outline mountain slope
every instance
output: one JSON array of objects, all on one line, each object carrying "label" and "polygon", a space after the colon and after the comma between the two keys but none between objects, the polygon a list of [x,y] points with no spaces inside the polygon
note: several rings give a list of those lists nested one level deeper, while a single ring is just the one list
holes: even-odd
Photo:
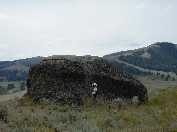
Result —
[{"label": "mountain slope", "polygon": [[[103,58],[120,70],[126,71],[128,73],[134,75],[154,73],[156,74],[158,73],[166,75],[171,74],[169,75],[176,76],[177,79],[176,73],[177,75],[177,45],[172,43],[164,42],[159,42],[143,48],[132,50],[119,52],[104,56]],[[27,76],[29,68],[33,65],[40,63],[42,61],[43,57],[32,57],[34,58],[23,59],[12,61],[0,61],[0,80],[25,80]]]},{"label": "mountain slope", "polygon": [[134,50],[125,51],[112,54],[104,56],[104,58],[113,64],[123,68],[125,70],[133,74],[139,74],[143,72],[145,73],[157,71],[162,72],[166,72],[174,75],[174,73],[177,73],[177,45],[175,44],[170,43],[166,42],[158,42],[147,47]]},{"label": "mountain slope", "polygon": [[34,58],[20,59],[22,60],[8,61],[0,61],[0,79],[3,80],[25,80],[29,70],[30,66],[40,63],[41,60],[42,62],[42,57],[32,57]]}]

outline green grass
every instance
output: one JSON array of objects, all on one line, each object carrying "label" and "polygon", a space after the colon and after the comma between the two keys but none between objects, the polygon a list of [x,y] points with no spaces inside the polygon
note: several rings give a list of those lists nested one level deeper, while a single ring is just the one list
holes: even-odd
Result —
[{"label": "green grass", "polygon": [[104,103],[100,101],[96,104],[93,105],[93,102],[89,99],[85,100],[85,105],[79,108],[72,107],[67,105],[62,105],[48,104],[43,102],[36,104],[32,102],[30,98],[26,97],[19,100],[15,100],[6,102],[0,104],[0,108],[7,108],[8,114],[8,122],[6,123],[1,122],[0,128],[2,127],[7,130],[20,132],[27,131],[38,131],[54,132],[54,129],[66,132],[104,132],[131,131],[129,132],[138,131],[161,131],[164,129],[170,129],[170,131],[177,131],[177,87],[172,89],[160,90],[157,95],[150,98],[149,103],[139,106],[134,104],[130,105],[123,104],[120,108],[120,105],[108,102]]}]

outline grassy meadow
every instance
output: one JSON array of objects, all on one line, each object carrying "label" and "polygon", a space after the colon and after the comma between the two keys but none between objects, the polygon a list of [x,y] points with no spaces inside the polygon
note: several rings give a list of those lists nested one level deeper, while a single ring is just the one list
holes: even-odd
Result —
[{"label": "grassy meadow", "polygon": [[[4,117],[5,121],[0,121],[0,131],[19,132],[115,132],[119,131],[126,132],[161,132],[177,132],[177,86],[169,85],[163,88],[157,88],[160,85],[156,85],[156,94],[150,95],[149,103],[139,106],[135,104],[131,104],[114,102],[103,102],[99,100],[96,104],[90,99],[86,99],[84,105],[80,107],[71,106],[59,104],[49,104],[45,102],[33,103],[30,98],[26,97],[19,99],[18,98],[0,103],[0,114],[2,110],[5,114],[6,113]],[[148,79],[145,79],[144,83],[148,82],[150,83]],[[155,83],[156,79],[151,83]],[[151,86],[147,83],[146,85]]]}]

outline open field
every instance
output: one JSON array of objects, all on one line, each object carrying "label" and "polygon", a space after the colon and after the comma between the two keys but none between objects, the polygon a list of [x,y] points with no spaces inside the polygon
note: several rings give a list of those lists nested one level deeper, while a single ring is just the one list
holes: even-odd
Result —
[{"label": "open field", "polygon": [[27,97],[22,97],[27,91],[18,92],[13,94],[0,96],[0,112],[4,111],[8,112],[6,118],[8,122],[0,121],[0,131],[6,132],[27,132],[53,132],[57,131],[62,132],[115,132],[119,131],[126,132],[137,132],[142,131],[155,132],[153,131],[162,132],[160,131],[169,132],[177,132],[177,81],[169,81],[155,80],[148,77],[140,77],[138,78],[148,89],[150,99],[148,103],[140,106],[138,106],[135,104],[130,104],[122,102],[103,102],[99,99],[96,106],[91,99],[86,99],[84,105],[80,107],[71,106],[59,104],[51,104],[44,102],[37,103],[33,103],[31,99]]},{"label": "open field", "polygon": [[149,76],[141,77],[143,76],[137,76],[139,77],[135,77],[142,82],[146,87],[148,90],[149,96],[151,97],[157,94],[158,94],[159,90],[168,89],[169,89],[173,88],[177,86],[177,80],[173,81],[166,81],[158,79],[154,79],[153,77]]},{"label": "open field", "polygon": [[3,103],[1,103],[1,110],[4,109],[8,112],[7,117],[7,122],[1,122],[1,126],[2,130],[6,131],[10,130],[11,131],[21,132],[26,131],[34,131],[35,129],[40,132],[44,132],[44,128],[48,132],[54,132],[54,130],[70,132],[102,132],[106,131],[113,132],[117,132],[118,130],[127,131],[128,127],[131,132],[140,130],[145,131],[161,131],[163,127],[166,131],[177,131],[177,87],[176,89],[164,90],[160,91],[158,96],[150,99],[149,103],[141,106],[133,105],[123,105],[113,104],[108,102],[104,103],[99,103],[93,106],[91,101],[87,101],[85,105],[80,108],[70,107],[72,106],[62,105],[48,104],[43,102],[35,104],[28,98],[23,98],[19,101],[15,100],[11,100]]},{"label": "open field", "polygon": [[23,91],[25,88],[25,82],[23,81],[1,81],[0,84],[0,96],[3,95],[14,94],[12,93],[20,92],[22,89],[21,90],[22,86],[21,88],[22,84],[24,84],[23,87],[24,88]]},{"label": "open field", "polygon": [[[85,105],[78,107],[71,106],[59,104],[49,104],[45,102],[33,103],[31,99],[27,97],[23,97],[20,99],[16,98],[15,94],[4,101],[0,102],[0,111],[6,111],[7,113],[6,117],[7,121],[0,121],[0,130],[4,132],[41,132],[106,132],[115,132],[119,131],[126,132],[137,132],[141,131],[152,132],[156,131],[159,132],[163,131],[166,132],[177,132],[177,87],[176,82],[170,82],[170,83],[157,80],[153,80],[142,78],[146,86],[154,92],[154,90],[156,94],[150,93],[150,99],[148,103],[140,106],[134,104],[103,102],[99,100],[96,105],[91,99],[85,99]],[[21,97],[25,92],[22,92],[17,95],[17,97]],[[0,97],[2,99],[3,96]]]},{"label": "open field", "polygon": [[4,95],[0,95],[0,102],[2,102],[15,99],[18,98],[22,98],[26,92],[27,91],[19,91],[21,92],[17,92],[12,94]]}]

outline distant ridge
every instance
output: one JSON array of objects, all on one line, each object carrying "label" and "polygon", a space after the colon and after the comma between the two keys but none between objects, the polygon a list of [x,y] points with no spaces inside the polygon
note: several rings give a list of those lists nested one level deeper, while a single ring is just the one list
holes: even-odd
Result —
[{"label": "distant ridge", "polygon": [[31,66],[37,64],[41,62],[43,57],[34,57],[32,58],[23,59],[12,61],[0,61],[0,80],[8,80],[12,81],[21,80],[25,80],[27,76],[29,69]]},{"label": "distant ridge", "polygon": [[[138,49],[119,52],[107,55],[106,54],[103,58],[116,67],[120,71],[122,71],[132,75],[136,75],[147,74],[151,73],[156,74],[158,73],[166,75],[170,74],[172,76],[177,78],[176,73],[177,75],[177,45],[172,43],[166,42],[158,42],[153,44],[146,47],[140,48]],[[21,59],[13,61],[0,61],[0,81],[3,80],[26,80],[28,72],[30,67],[36,64],[38,64],[45,58],[44,57],[37,57],[29,58],[25,59]],[[64,56],[65,57],[72,57],[69,55],[53,55],[55,56],[50,56],[46,58],[55,58]],[[89,58],[91,56],[86,54],[85,58]]]},{"label": "distant ridge", "polygon": [[156,71],[163,74],[170,74],[174,77],[177,73],[177,45],[172,43],[166,42],[158,42],[148,46],[138,49],[126,51],[119,52],[104,56],[103,58],[107,60],[114,65],[116,65],[120,67],[124,70],[131,74],[139,74],[151,72],[156,72]]}]

